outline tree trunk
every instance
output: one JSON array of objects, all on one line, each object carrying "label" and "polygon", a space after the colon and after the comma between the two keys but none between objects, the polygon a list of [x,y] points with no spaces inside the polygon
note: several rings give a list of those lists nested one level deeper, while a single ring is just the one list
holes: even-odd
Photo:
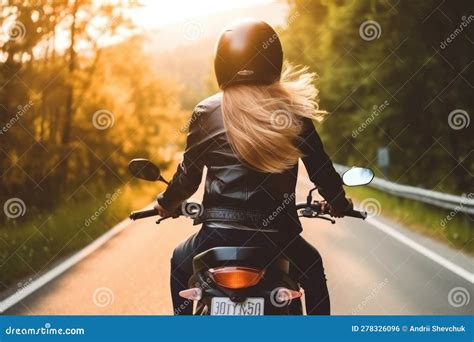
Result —
[{"label": "tree trunk", "polygon": [[76,20],[78,7],[78,0],[75,0],[73,4],[72,15],[73,20],[70,29],[70,34],[71,38],[69,50],[68,73],[69,80],[68,81],[68,87],[66,100],[65,115],[61,138],[61,144],[63,148],[62,159],[60,169],[60,181],[63,185],[67,183],[69,153],[71,137],[71,132],[74,114],[74,95],[73,76],[75,69],[76,52],[74,47],[76,38]]}]

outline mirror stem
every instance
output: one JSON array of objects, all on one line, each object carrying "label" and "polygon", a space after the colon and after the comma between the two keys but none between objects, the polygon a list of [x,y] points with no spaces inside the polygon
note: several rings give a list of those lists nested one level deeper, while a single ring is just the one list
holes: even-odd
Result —
[{"label": "mirror stem", "polygon": [[312,202],[312,195],[313,191],[317,190],[318,188],[317,186],[312,189],[310,191],[307,197],[307,205],[310,206]]},{"label": "mirror stem", "polygon": [[168,181],[161,176],[158,178],[158,180],[163,182],[168,185],[170,184]]}]

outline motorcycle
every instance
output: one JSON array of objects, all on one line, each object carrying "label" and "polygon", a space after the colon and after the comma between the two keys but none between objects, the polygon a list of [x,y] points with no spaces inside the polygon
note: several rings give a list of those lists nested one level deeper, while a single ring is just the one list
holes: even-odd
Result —
[{"label": "motorcycle", "polygon": [[[263,248],[244,247],[218,247],[207,250],[194,257],[193,262],[193,273],[188,283],[189,288],[180,292],[180,296],[186,299],[189,304],[197,303],[194,307],[194,315],[225,315],[230,316],[241,315],[248,316],[271,315],[303,315],[303,309],[301,299],[303,292],[299,285],[289,275],[290,264],[287,259]],[[318,187],[314,187],[309,191],[305,202],[297,203],[296,208],[299,217],[328,220],[334,225],[335,221],[329,214],[329,206],[324,205],[323,201],[313,200],[313,193]],[[149,181],[159,181],[169,184],[161,175],[160,169],[148,159],[132,159],[128,168],[134,177]],[[342,177],[344,185],[355,186],[370,184],[375,174],[369,168],[353,167],[345,172]],[[176,218],[183,215],[193,218],[199,216],[202,208],[200,204],[186,201],[171,218]],[[158,215],[156,209],[131,212],[130,219],[135,220]],[[351,210],[344,215],[365,220],[368,214],[355,210]],[[155,223],[160,224],[165,218],[159,218]]]}]

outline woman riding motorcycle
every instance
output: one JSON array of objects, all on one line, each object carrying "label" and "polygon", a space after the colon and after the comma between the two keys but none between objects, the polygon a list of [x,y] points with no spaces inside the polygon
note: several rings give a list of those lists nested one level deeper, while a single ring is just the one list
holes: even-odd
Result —
[{"label": "woman riding motorcycle", "polygon": [[155,207],[162,217],[172,216],[174,211],[196,191],[201,181],[204,165],[207,170],[202,212],[198,219],[203,224],[201,230],[176,248],[171,259],[171,290],[175,314],[192,314],[192,307],[178,293],[186,289],[188,280],[192,273],[192,260],[194,256],[210,248],[221,246],[251,246],[268,247],[285,256],[290,262],[290,275],[304,287],[307,314],[330,314],[330,301],[321,256],[315,248],[300,236],[302,228],[295,209],[295,189],[298,171],[298,159],[302,159],[311,180],[328,203],[333,216],[342,217],[345,211],[352,209],[352,202],[346,199],[341,180],[324,149],[312,121],[321,115],[316,101],[317,91],[313,84],[314,75],[303,69],[298,70],[288,67],[282,73],[283,53],[277,33],[265,22],[250,19],[233,23],[223,32],[218,42],[215,58],[215,71],[219,86],[223,91],[204,100],[196,106],[190,120],[186,148],[183,159],[166,191],[159,196]]}]

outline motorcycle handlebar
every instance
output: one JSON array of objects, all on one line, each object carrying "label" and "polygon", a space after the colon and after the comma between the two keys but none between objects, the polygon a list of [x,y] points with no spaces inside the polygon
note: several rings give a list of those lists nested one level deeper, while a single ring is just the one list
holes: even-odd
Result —
[{"label": "motorcycle handlebar", "polygon": [[345,213],[345,216],[348,216],[358,218],[365,220],[367,218],[367,214],[368,213],[355,210],[348,211],[350,212]]},{"label": "motorcycle handlebar", "polygon": [[[159,215],[158,211],[154,208],[146,210],[132,212],[129,216],[130,220],[135,220],[153,216]],[[366,219],[368,213],[355,210],[351,210],[343,214],[351,217],[363,219]],[[321,207],[320,203],[312,203],[310,208],[316,212],[320,211]],[[305,203],[300,203],[295,206],[297,210],[301,209],[305,209],[308,205]]]},{"label": "motorcycle handlebar", "polygon": [[[359,211],[353,209],[344,213],[344,216],[354,217],[355,218],[359,218],[365,220],[367,216],[367,214],[368,213]],[[311,209],[320,215],[329,214],[331,214],[329,212],[321,213],[321,205],[319,202],[315,202],[310,205]],[[308,208],[307,207],[307,203],[300,203],[296,204],[296,210]]]},{"label": "motorcycle handlebar", "polygon": [[158,211],[154,208],[152,209],[145,210],[141,211],[137,211],[133,212],[129,215],[129,217],[131,220],[135,220],[153,216],[159,215]]}]

